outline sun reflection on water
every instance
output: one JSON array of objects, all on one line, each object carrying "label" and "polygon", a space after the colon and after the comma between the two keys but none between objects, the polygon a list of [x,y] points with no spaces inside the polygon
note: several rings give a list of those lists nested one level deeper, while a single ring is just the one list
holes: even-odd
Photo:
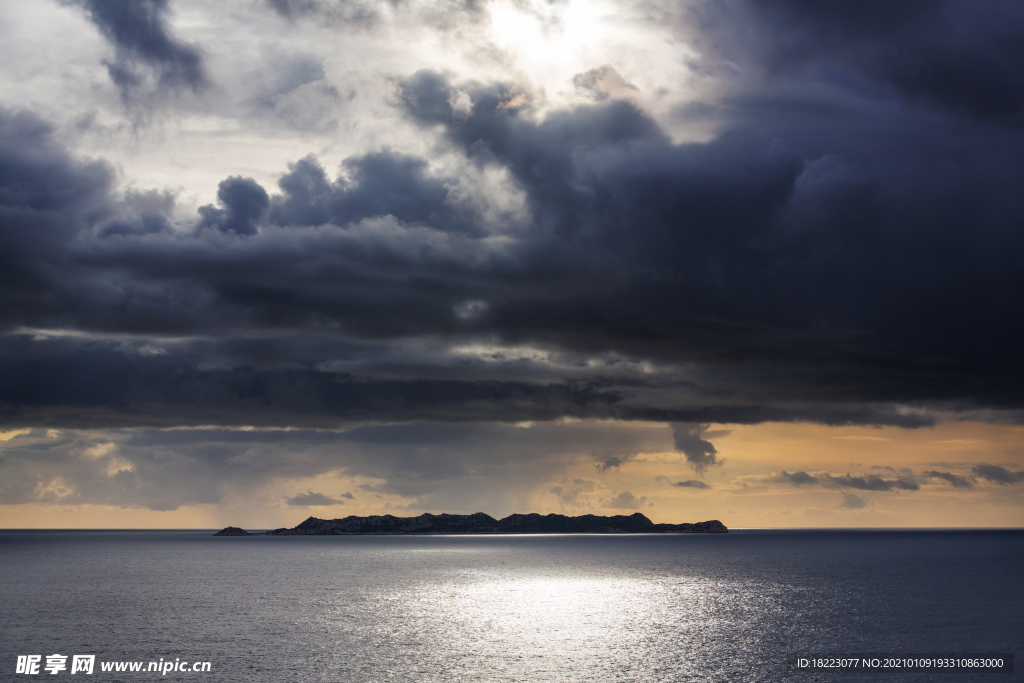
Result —
[{"label": "sun reflection on water", "polygon": [[700,653],[711,646],[707,630],[716,630],[714,613],[728,597],[715,582],[682,581],[634,577],[570,576],[549,573],[520,577],[510,573],[466,569],[432,585],[420,585],[381,598],[389,604],[378,634],[384,647],[404,649],[410,657],[419,659],[423,672],[445,670],[454,678],[477,680],[576,680],[584,674],[593,680],[663,680],[670,672],[673,680],[686,680],[689,672],[708,671]]}]

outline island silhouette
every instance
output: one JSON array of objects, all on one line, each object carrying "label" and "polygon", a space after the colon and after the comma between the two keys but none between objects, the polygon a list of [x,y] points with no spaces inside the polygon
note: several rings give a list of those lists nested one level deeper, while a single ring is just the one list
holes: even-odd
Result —
[{"label": "island silhouette", "polygon": [[[481,512],[466,515],[425,513],[415,517],[398,517],[390,515],[352,516],[330,520],[310,517],[297,526],[269,531],[265,535],[378,535],[475,534],[608,534],[663,533],[728,533],[727,527],[718,520],[677,524],[655,523],[639,512],[631,515],[601,516],[593,515],[569,516],[557,514],[513,514],[499,520]],[[213,535],[218,536],[234,536],[257,535],[236,527],[227,527]]]}]

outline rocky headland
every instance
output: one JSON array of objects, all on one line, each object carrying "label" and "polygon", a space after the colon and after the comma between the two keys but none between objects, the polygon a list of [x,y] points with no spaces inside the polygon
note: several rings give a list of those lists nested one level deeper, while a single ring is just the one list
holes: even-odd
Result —
[{"label": "rocky headland", "polygon": [[[425,513],[416,517],[397,517],[390,515],[357,516],[328,520],[311,517],[295,527],[268,531],[266,535],[401,535],[424,534],[624,534],[647,533],[728,533],[727,527],[717,520],[694,523],[670,524],[655,524],[642,514],[607,516],[584,515],[574,517],[556,514],[514,514],[499,520],[484,513],[476,513],[468,515]],[[244,531],[233,526],[214,535],[247,535]]]}]

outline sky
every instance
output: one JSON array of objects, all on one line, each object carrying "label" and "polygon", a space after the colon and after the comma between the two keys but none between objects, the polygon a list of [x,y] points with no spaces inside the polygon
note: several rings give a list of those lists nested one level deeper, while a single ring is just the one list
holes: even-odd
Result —
[{"label": "sky", "polygon": [[658,523],[718,519],[730,527],[1022,527],[1024,515],[1024,5],[1013,0],[532,0],[26,0],[0,4],[0,528],[272,528],[353,514],[473,513],[644,514]]}]

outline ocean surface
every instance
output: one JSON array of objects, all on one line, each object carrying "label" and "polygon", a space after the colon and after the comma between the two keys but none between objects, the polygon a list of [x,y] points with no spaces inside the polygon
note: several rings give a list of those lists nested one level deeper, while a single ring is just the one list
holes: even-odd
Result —
[{"label": "ocean surface", "polygon": [[[1024,681],[1024,661],[1017,661],[1014,673],[788,673],[786,657],[790,652],[1024,653],[1024,531],[736,531],[722,535],[339,537],[213,537],[206,531],[0,531],[0,680],[199,681],[589,681],[1000,681]],[[17,655],[95,655],[95,673],[87,676],[65,672],[16,675]],[[210,661],[210,672],[100,672],[102,661]]]}]

